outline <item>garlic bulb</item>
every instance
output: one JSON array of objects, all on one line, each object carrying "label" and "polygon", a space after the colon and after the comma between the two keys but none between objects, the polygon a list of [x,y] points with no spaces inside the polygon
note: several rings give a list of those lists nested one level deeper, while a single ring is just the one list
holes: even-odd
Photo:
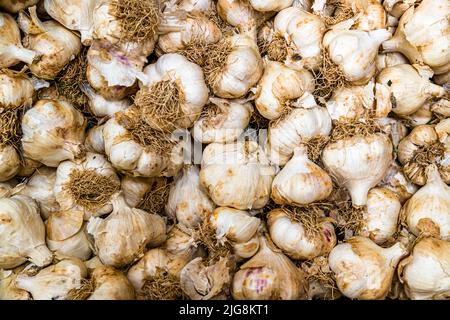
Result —
[{"label": "garlic bulb", "polygon": [[444,183],[435,165],[432,165],[427,168],[427,183],[417,191],[406,203],[402,209],[402,217],[407,224],[410,231],[417,236],[424,234],[445,240],[450,240],[450,187]]},{"label": "garlic bulb", "polygon": [[417,111],[410,115],[404,116],[401,118],[405,119],[410,127],[413,128],[417,126],[422,125],[429,123],[432,119],[433,117],[433,113],[430,109],[433,102],[432,101],[428,101],[420,108]]},{"label": "garlic bulb", "polygon": [[[180,0],[182,1],[176,0],[176,8],[183,10],[187,12],[207,12],[212,9],[213,5],[214,5],[212,0]],[[169,6],[169,4],[166,5]]]},{"label": "garlic bulb", "polygon": [[294,0],[249,0],[250,3],[255,10],[266,12],[267,11],[279,11],[285,8],[287,8],[291,6]]},{"label": "garlic bulb", "polygon": [[54,187],[56,179],[56,170],[52,168],[44,167],[36,171],[20,189],[19,194],[27,196],[35,200],[39,206],[42,219],[46,220],[52,212],[58,212],[60,207],[59,204],[56,200],[54,192]]},{"label": "garlic bulb", "polygon": [[[406,177],[414,183],[420,185],[424,185],[426,181],[425,171],[428,165],[434,163],[438,166],[438,170],[442,177],[444,183],[450,183],[450,165],[449,161],[450,151],[450,140],[447,136],[450,132],[450,120],[443,120],[437,126],[429,125],[420,125],[413,129],[410,134],[400,141],[398,148],[398,159],[403,165],[403,171]],[[443,125],[444,127],[443,133],[440,132]]]},{"label": "garlic bulb", "polygon": [[416,70],[413,66],[406,64],[402,64],[383,69],[377,77],[377,83],[384,87],[387,91],[389,100],[392,105],[392,111],[401,116],[409,115],[415,112],[421,108],[425,102],[433,98],[438,98],[446,95],[445,89],[432,83],[429,79],[433,74],[419,67]]},{"label": "garlic bulb", "polygon": [[[112,199],[113,211],[108,217],[104,219],[93,217],[89,220],[87,227],[87,232],[92,235],[95,241],[95,249],[100,259],[104,264],[116,267],[121,267],[131,263],[141,256],[146,246],[156,246],[165,241],[166,235],[166,226],[163,218],[157,215],[150,214],[142,210],[129,207],[121,194]],[[131,238],[130,234],[134,235]]]},{"label": "garlic bulb", "polygon": [[256,11],[255,10],[248,1],[242,0],[217,0],[217,12],[219,16],[222,20],[226,22],[230,25],[234,27],[238,27],[242,30],[250,29],[258,24],[259,19],[261,14]]},{"label": "garlic bulb", "polygon": [[41,22],[37,16],[36,11],[36,7],[29,8],[31,18],[26,15],[23,11],[19,13],[18,21],[21,29],[26,35],[25,42],[28,48],[37,52],[40,57],[29,65],[31,72],[35,75],[40,78],[51,80],[55,78],[58,74],[81,50],[81,44],[79,38],[73,33],[54,21]]},{"label": "garlic bulb", "polygon": [[211,143],[204,150],[200,174],[200,181],[202,185],[207,191],[212,200],[219,206],[228,206],[234,208],[243,210],[250,209],[258,209],[264,207],[269,199],[271,186],[274,174],[274,170],[269,164],[268,160],[259,145],[254,141],[247,141],[228,144]]},{"label": "garlic bulb", "polygon": [[26,268],[22,273],[18,275],[15,281],[16,287],[30,292],[34,300],[63,300],[67,298],[70,290],[79,286],[81,282],[87,275],[87,270],[83,262],[75,258],[68,259],[65,259],[55,264],[40,270],[36,275],[28,275]]},{"label": "garlic bulb", "polygon": [[272,241],[289,256],[294,259],[312,259],[318,256],[326,254],[335,246],[337,241],[334,229],[333,224],[324,217],[314,217],[314,212],[307,212],[303,215],[296,216],[294,211],[287,209],[275,209],[269,212],[267,223]]},{"label": "garlic bulb", "polygon": [[145,84],[141,84],[141,88],[137,93],[133,103],[143,112],[143,118],[148,124],[152,128],[163,131],[169,131],[179,128],[190,128],[198,118],[204,106],[208,100],[208,89],[205,83],[202,70],[199,66],[189,61],[182,55],[173,53],[161,56],[156,63],[148,66],[143,70],[147,78]]},{"label": "garlic bulb", "polygon": [[167,265],[170,273],[176,276],[179,276],[181,271],[187,263],[188,263],[200,254],[202,253],[200,249],[190,233],[192,233],[191,230],[186,228],[182,224],[177,224],[170,230],[167,236],[167,239],[163,246],[167,255],[168,259]]},{"label": "garlic bulb", "polygon": [[239,100],[229,100],[211,97],[209,101],[213,104],[205,107],[206,110],[205,115],[201,115],[198,121],[196,121],[192,130],[192,135],[196,141],[206,144],[215,142],[220,143],[230,143],[236,141],[242,134],[249,123],[253,110],[251,103]]},{"label": "garlic bulb", "polygon": [[444,98],[434,103],[430,103],[430,110],[439,117],[445,118],[449,118],[450,116],[450,100]]},{"label": "garlic bulb", "polygon": [[5,197],[0,199],[1,216],[0,233],[0,268],[4,268],[8,269],[13,268],[29,260],[40,267],[50,264],[53,258],[51,253],[45,245],[45,227],[39,215],[39,209],[35,201],[28,197],[20,195],[15,195],[9,198]]},{"label": "garlic bulb", "polygon": [[292,156],[295,148],[300,147],[303,143],[315,138],[320,138],[328,136],[331,132],[332,126],[331,118],[325,107],[319,107],[313,99],[310,104],[308,101],[299,103],[298,107],[293,108],[285,115],[276,121],[269,124],[268,141],[268,150],[271,162],[278,165],[285,165]]},{"label": "garlic bulb", "polygon": [[33,82],[23,74],[16,74],[5,71],[0,71],[0,108],[9,109],[15,109],[22,106],[27,106],[32,104],[32,100],[34,92]]},{"label": "garlic bulb", "polygon": [[22,162],[18,174],[17,172],[17,176],[22,177],[30,177],[36,170],[42,166],[42,163],[39,162],[28,158],[24,157]]},{"label": "garlic bulb", "polygon": [[271,299],[294,300],[305,298],[306,295],[305,288],[306,283],[305,276],[302,270],[296,267],[294,263],[287,257],[266,238],[260,236],[260,248],[257,254],[241,266],[234,276],[232,283],[231,293],[234,299],[239,300],[267,300]]},{"label": "garlic bulb", "polygon": [[102,95],[98,94],[87,84],[81,85],[81,89],[86,96],[88,97],[89,101],[89,108],[93,115],[97,117],[111,117],[117,112],[126,110],[132,103],[127,99],[119,100],[109,100],[105,99]]},{"label": "garlic bulb", "polygon": [[11,13],[16,13],[28,7],[35,5],[40,1],[38,0],[20,0],[18,1],[7,1],[0,3],[0,8],[1,8]]},{"label": "garlic bulb", "polygon": [[328,31],[324,36],[323,41],[323,46],[327,49],[331,59],[341,70],[346,79],[354,85],[360,85],[368,83],[370,79],[374,76],[376,69],[375,61],[378,53],[378,49],[381,43],[390,38],[390,34],[387,30],[383,29],[374,30],[369,32],[360,30],[348,30],[346,26],[335,25],[332,30]]},{"label": "garlic bulb", "polygon": [[416,185],[407,180],[402,170],[402,169],[396,161],[393,161],[391,165],[387,171],[385,176],[380,183],[379,186],[390,190],[396,194],[399,198],[401,204],[403,204],[419,189]]},{"label": "garlic bulb", "polygon": [[8,181],[12,178],[19,172],[20,168],[20,160],[19,155],[14,147],[10,145],[0,145],[0,182]]},{"label": "garlic bulb", "polygon": [[85,143],[84,145],[87,152],[99,153],[100,154],[105,154],[105,144],[103,134],[104,124],[102,125],[98,125],[93,127],[89,129],[86,136]]},{"label": "garlic bulb", "polygon": [[22,61],[30,65],[38,54],[34,51],[26,49],[22,46],[20,32],[19,28],[16,22],[13,17],[6,13],[0,12],[0,68],[5,68],[13,66],[17,64]]},{"label": "garlic bulb", "polygon": [[134,176],[141,176],[148,177],[164,175],[167,176],[174,176],[182,166],[183,160],[183,142],[177,142],[168,134],[163,133],[149,127],[147,123],[142,119],[139,112],[135,108],[131,107],[123,112],[116,113],[114,117],[107,121],[103,129],[103,135],[105,148],[105,152],[112,164],[116,169]]},{"label": "garlic bulb", "polygon": [[385,52],[387,53],[382,53],[377,55],[376,62],[376,68],[378,72],[380,72],[385,68],[392,67],[401,64],[407,64],[408,62],[407,58],[403,55],[401,53],[395,52]]},{"label": "garlic bulb", "polygon": [[196,166],[186,166],[175,180],[175,182],[170,189],[169,197],[167,201],[165,209],[169,216],[176,217],[179,222],[190,228],[194,228],[204,220],[214,209],[214,204],[208,197],[205,190],[201,187],[200,182],[199,171]]},{"label": "garlic bulb", "polygon": [[86,45],[89,45],[92,40],[93,11],[96,4],[96,0],[65,0],[61,1],[51,0],[44,0],[44,7],[47,13],[54,19],[70,30],[75,30],[80,32],[81,38],[81,42]]},{"label": "garlic bulb", "polygon": [[388,137],[378,133],[365,136],[358,135],[328,144],[323,150],[322,155],[322,160],[328,172],[336,177],[338,184],[345,187],[350,193],[353,205],[361,206],[367,204],[367,195],[369,190],[380,182],[384,176],[393,158],[392,153],[392,145]]},{"label": "garlic bulb", "polygon": [[266,61],[266,66],[261,80],[259,81],[255,97],[255,105],[261,115],[266,118],[271,120],[279,118],[283,113],[288,105],[289,101],[299,98],[306,92],[312,93],[315,87],[312,74],[309,71],[302,69],[298,71],[291,69],[279,62],[271,61]]},{"label": "garlic bulb", "polygon": [[232,246],[234,256],[238,259],[248,259],[255,255],[258,252],[259,248],[259,235],[256,233],[251,239],[245,242],[237,243],[233,243]]},{"label": "garlic bulb", "polygon": [[289,160],[283,168],[275,177],[272,184],[272,191],[271,196],[275,203],[279,204],[302,205],[326,199],[331,193],[333,189],[332,185],[332,181],[330,177],[325,171],[308,159],[306,148],[295,148],[293,157]]},{"label": "garlic bulb", "polygon": [[77,110],[69,103],[65,101],[53,100],[39,100],[32,108],[26,112],[22,119],[22,130],[23,134],[22,141],[23,150],[26,157],[39,161],[48,166],[53,167],[57,167],[60,162],[69,159],[73,160],[84,156],[84,152],[82,146],[85,136],[86,119],[83,117],[82,113]]},{"label": "garlic bulb", "polygon": [[450,242],[431,238],[424,238],[416,243],[410,256],[400,262],[398,272],[400,280],[404,285],[408,297],[414,300],[431,300],[448,299],[448,293],[450,289],[450,267],[449,263],[450,257]]},{"label": "garlic bulb", "polygon": [[340,291],[346,296],[352,299],[382,299],[388,294],[396,267],[402,257],[408,253],[402,244],[398,243],[388,248],[384,248],[380,247],[370,240],[363,237],[354,237],[341,244],[337,245],[330,253],[329,258],[329,264],[331,269],[335,275],[337,285]]},{"label": "garlic bulb", "polygon": [[30,294],[26,291],[21,289],[16,288],[14,283],[17,276],[16,270],[0,270],[0,300],[31,300]]},{"label": "garlic bulb", "polygon": [[[173,182],[169,182],[166,177],[150,177],[150,178],[126,176],[122,178],[121,187],[126,202],[132,207],[136,207],[155,214],[164,214],[164,208],[168,200],[170,188]],[[175,219],[177,216],[169,215],[170,219]]]}]

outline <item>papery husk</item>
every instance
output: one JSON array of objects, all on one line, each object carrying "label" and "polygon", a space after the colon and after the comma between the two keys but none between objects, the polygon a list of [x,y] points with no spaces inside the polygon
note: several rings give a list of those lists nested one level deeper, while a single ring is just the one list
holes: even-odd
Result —
[{"label": "papery husk", "polygon": [[81,211],[69,210],[67,211],[60,211],[51,213],[47,220],[46,228],[47,232],[46,234],[47,238],[51,240],[60,241],[65,240],[76,234],[82,227],[83,223],[83,219],[84,213]]}]

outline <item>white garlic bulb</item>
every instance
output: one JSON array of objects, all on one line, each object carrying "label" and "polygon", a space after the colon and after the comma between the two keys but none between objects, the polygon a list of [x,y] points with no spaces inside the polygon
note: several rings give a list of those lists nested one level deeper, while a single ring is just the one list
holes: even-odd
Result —
[{"label": "white garlic bulb", "polygon": [[87,232],[92,235],[95,241],[95,250],[103,264],[119,267],[132,263],[142,255],[146,246],[157,246],[166,240],[166,226],[163,218],[157,215],[148,213],[142,210],[129,207],[121,194],[112,199],[113,211],[108,217],[104,219],[93,217],[89,220],[87,227]]},{"label": "white garlic bulb", "polygon": [[416,185],[407,180],[402,170],[402,167],[394,160],[391,165],[387,171],[385,176],[380,183],[379,186],[390,190],[396,194],[399,198],[401,204],[403,204],[419,189]]},{"label": "white garlic bulb", "polygon": [[227,144],[211,143],[204,149],[200,174],[200,182],[207,191],[212,200],[219,206],[227,206],[242,210],[263,208],[269,200],[271,186],[274,174],[274,168],[269,165],[269,162],[258,143],[254,141],[246,141]]},{"label": "white garlic bulb", "polygon": [[135,296],[134,288],[128,279],[121,271],[109,266],[99,266],[93,271],[89,280],[93,285],[93,288],[88,297],[87,300],[134,300]]},{"label": "white garlic bulb", "polygon": [[22,273],[18,275],[15,281],[16,287],[30,292],[34,300],[63,300],[67,298],[70,290],[79,286],[81,282],[87,275],[87,270],[83,262],[75,258],[69,258],[47,267],[41,270],[35,275],[28,275],[26,268]]},{"label": "white garlic bulb", "polygon": [[22,46],[20,32],[19,28],[16,22],[12,16],[6,13],[0,12],[0,68],[5,68],[13,66],[17,64],[22,61],[30,65],[38,54],[34,51],[26,49]]},{"label": "white garlic bulb", "polygon": [[250,29],[257,25],[260,15],[251,5],[248,1],[242,0],[217,0],[217,12],[219,16],[222,20],[226,22],[230,25],[234,27],[238,27],[242,30]]},{"label": "white garlic bulb", "polygon": [[82,84],[81,89],[86,96],[88,97],[89,101],[89,108],[93,115],[97,117],[111,117],[117,112],[126,110],[132,103],[127,99],[119,100],[109,100],[105,99],[102,95],[98,94],[87,84]]},{"label": "white garlic bulb", "polygon": [[35,201],[28,197],[20,195],[15,195],[9,198],[6,197],[0,198],[1,217],[0,222],[0,268],[13,268],[29,260],[38,266],[42,267],[50,264],[53,258],[45,243],[45,226],[39,214],[39,209]]},{"label": "white garlic bulb", "polygon": [[306,92],[312,93],[315,87],[313,75],[308,71],[303,69],[297,70],[290,69],[280,62],[270,61],[266,61],[266,66],[263,75],[258,84],[255,97],[255,105],[261,115],[266,118],[271,120],[279,118],[288,106],[289,101],[299,98]]},{"label": "white garlic bulb", "polygon": [[8,145],[0,145],[0,182],[8,181],[12,178],[19,172],[20,168],[20,160],[19,155],[17,151],[14,146]]},{"label": "white garlic bulb", "polygon": [[26,112],[22,119],[22,129],[23,133],[22,142],[23,150],[25,156],[51,167],[57,167],[60,162],[69,159],[73,160],[84,156],[84,152],[82,146],[85,136],[84,131],[87,123],[81,112],[77,110],[69,103],[65,101],[51,100],[39,100],[32,108]]},{"label": "white garlic bulb", "polygon": [[36,60],[29,65],[31,72],[38,77],[51,80],[55,78],[58,74],[81,50],[81,43],[78,37],[73,33],[55,21],[49,21],[41,22],[37,16],[36,11],[36,7],[29,8],[31,18],[27,16],[24,12],[20,12],[18,20],[21,29],[25,32],[26,36],[25,41],[29,49],[36,51],[40,58]]},{"label": "white garlic bulb", "polygon": [[[150,204],[155,204],[149,196],[153,193],[164,194],[169,191],[170,183],[168,183],[166,178],[162,177],[151,177],[147,178],[143,177],[138,177],[124,176],[121,181],[121,188],[125,199],[128,204],[132,207],[140,207],[145,204],[147,200],[153,202]],[[167,199],[165,199],[161,206],[164,207]],[[175,216],[170,216],[171,218],[175,218]]]},{"label": "white garlic bulb", "polygon": [[0,300],[31,300],[30,294],[26,291],[21,289],[16,288],[15,283],[15,278],[16,280],[18,270],[4,270],[0,269]]},{"label": "white garlic bulb", "polygon": [[[288,209],[275,209],[269,212],[267,221],[268,227],[272,241],[289,256],[294,259],[312,259],[318,256],[329,253],[336,244],[337,241],[334,229],[333,224],[324,217],[319,218],[307,223],[309,217],[298,217],[298,220],[289,215],[293,213]],[[306,212],[305,215],[308,216],[315,214],[312,212]]]},{"label": "white garlic bulb", "polygon": [[105,144],[103,134],[104,124],[100,125],[98,125],[93,127],[89,129],[86,136],[85,143],[84,145],[87,152],[91,152],[101,154],[105,154]]},{"label": "white garlic bulb", "polygon": [[178,277],[180,273],[184,266],[196,257],[202,253],[201,249],[200,249],[192,236],[192,231],[181,224],[176,224],[168,233],[166,242],[164,244],[163,248],[164,248],[168,258],[167,266],[170,273]]},{"label": "white garlic bulb", "polygon": [[418,236],[423,233],[438,238],[445,240],[450,240],[450,187],[444,183],[435,165],[430,165],[427,169],[427,183],[417,191],[405,204],[402,209],[402,216],[407,224],[409,229],[414,235]]},{"label": "white garlic bulb", "polygon": [[384,248],[380,247],[370,240],[363,237],[354,237],[341,244],[337,245],[330,253],[329,258],[329,264],[331,269],[335,275],[337,285],[340,291],[346,296],[352,299],[382,299],[388,294],[396,267],[402,257],[406,255],[407,251],[401,243],[397,243],[389,248]]},{"label": "white garlic bulb", "polygon": [[279,11],[283,9],[291,6],[294,0],[249,0],[250,3],[254,9],[260,11],[264,12],[269,11]]},{"label": "white garlic bulb", "polygon": [[179,222],[190,228],[194,228],[204,220],[214,209],[214,203],[209,198],[206,192],[202,187],[200,183],[199,170],[196,166],[185,166],[171,187],[168,199],[166,204],[165,209],[169,216],[176,217]]},{"label": "white garlic bulb", "polygon": [[392,145],[389,138],[385,135],[377,133],[366,136],[358,135],[328,144],[323,150],[322,155],[322,160],[328,172],[336,177],[338,184],[347,188],[350,193],[353,204],[358,206],[367,204],[367,196],[369,189],[375,186],[381,181],[390,165],[393,158],[392,153]]},{"label": "white garlic bulb", "polygon": [[257,254],[241,266],[234,276],[232,283],[231,293],[234,299],[239,300],[267,300],[271,299],[294,300],[305,298],[306,295],[305,288],[306,283],[305,276],[302,270],[296,267],[294,263],[277,248],[266,238],[260,236],[260,248]]},{"label": "white garlic bulb", "polygon": [[0,104],[1,108],[8,109],[14,109],[26,105],[26,106],[31,105],[34,93],[34,89],[32,81],[29,78],[22,74],[16,74],[8,72],[4,70],[5,71],[0,71]]},{"label": "white garlic bulb", "polygon": [[431,300],[448,299],[448,293],[450,289],[450,266],[448,262],[450,259],[450,242],[432,238],[424,238],[417,242],[414,247],[410,256],[400,262],[398,270],[400,281],[404,284],[406,293],[410,299],[417,300]]},{"label": "white garlic bulb", "polygon": [[196,141],[206,144],[215,142],[222,143],[228,143],[233,142],[240,137],[249,123],[253,110],[251,103],[238,100],[229,100],[211,97],[209,101],[214,105],[206,106],[206,114],[201,116],[195,123],[192,130],[192,135]]}]

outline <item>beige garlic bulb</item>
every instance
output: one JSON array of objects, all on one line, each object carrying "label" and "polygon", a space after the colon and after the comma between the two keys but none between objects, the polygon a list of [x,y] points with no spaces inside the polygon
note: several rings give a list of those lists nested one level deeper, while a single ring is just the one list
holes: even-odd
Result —
[{"label": "beige garlic bulb", "polygon": [[[125,199],[128,204],[132,207],[139,207],[146,202],[147,198],[150,202],[152,197],[148,198],[148,197],[152,192],[156,192],[160,191],[164,193],[168,192],[170,185],[165,177],[140,177],[124,176],[121,180],[121,188]],[[160,203],[163,207],[166,200],[164,200],[164,203]],[[171,218],[175,218],[175,216],[170,216]]]},{"label": "beige garlic bulb", "polygon": [[407,137],[401,140],[398,146],[398,158],[403,167],[403,171],[406,177],[415,184],[422,185],[426,184],[426,169],[428,164],[434,163],[438,166],[438,170],[442,178],[445,183],[450,183],[450,164],[449,160],[450,154],[450,137],[448,136],[450,132],[450,120],[446,119],[435,125],[420,125],[414,128]]},{"label": "beige garlic bulb", "polygon": [[81,42],[87,46],[92,40],[93,11],[96,4],[96,0],[66,0],[62,1],[58,0],[44,0],[44,7],[47,13],[54,19],[70,30],[74,30],[80,32],[81,38]]},{"label": "beige garlic bulb", "polygon": [[279,204],[300,205],[308,204],[314,202],[324,200],[329,197],[333,189],[332,185],[332,181],[329,175],[317,165],[308,159],[308,155],[305,147],[295,149],[293,157],[287,162],[283,168],[275,177],[272,184],[272,191],[271,196],[275,203]]},{"label": "beige garlic bulb", "polygon": [[36,52],[23,47],[21,41],[21,37],[19,28],[16,22],[12,16],[6,13],[0,12],[0,68],[5,68],[13,66],[17,64],[22,61],[30,65],[37,56]]},{"label": "beige garlic bulb", "polygon": [[387,15],[380,0],[360,0],[356,1],[352,0],[346,0],[342,1],[343,4],[351,7],[353,12],[357,15],[356,21],[353,27],[354,29],[368,31],[382,29],[386,28]]},{"label": "beige garlic bulb", "polygon": [[419,236],[422,234],[428,235],[445,240],[450,240],[450,188],[442,179],[435,165],[430,165],[427,169],[427,183],[417,191],[405,204],[402,209],[402,217],[407,224],[409,229],[414,235]]},{"label": "beige garlic bulb", "polygon": [[99,153],[100,154],[105,154],[105,144],[103,134],[104,124],[100,125],[94,126],[88,130],[86,137],[84,146],[87,152]]},{"label": "beige garlic bulb", "polygon": [[30,177],[35,171],[41,167],[42,167],[42,163],[32,159],[24,157],[22,162],[18,173],[17,172],[17,176],[22,177]]},{"label": "beige garlic bulb", "polygon": [[407,58],[402,54],[398,52],[385,52],[387,53],[382,53],[378,54],[376,61],[376,68],[378,72],[380,72],[385,68],[392,67],[401,64],[407,64],[408,62]]},{"label": "beige garlic bulb", "polygon": [[41,268],[51,263],[53,257],[45,243],[45,226],[39,214],[39,209],[35,201],[28,197],[20,195],[15,195],[9,198],[7,197],[0,198],[0,232],[0,268],[4,268],[8,269],[13,268],[29,260]]},{"label": "beige garlic bulb", "polygon": [[[93,236],[95,243],[95,249],[100,259],[104,264],[116,267],[121,267],[131,263],[142,256],[146,246],[157,246],[166,240],[166,226],[163,218],[157,215],[148,213],[142,210],[133,208],[128,205],[122,195],[118,195],[112,200],[113,210],[111,214],[105,219],[94,217],[91,218],[87,226],[87,232]],[[134,236],[130,237],[131,233]]]},{"label": "beige garlic bulb", "polygon": [[364,300],[375,299],[381,299],[385,298],[389,291],[394,273],[399,262],[408,252],[401,243],[397,243],[388,248],[384,248],[380,247],[367,238],[361,237],[354,237],[338,245],[330,252],[329,259],[330,268],[334,272],[338,288],[347,298]]},{"label": "beige garlic bulb", "polygon": [[26,106],[31,105],[34,93],[34,87],[32,82],[29,78],[22,74],[16,74],[5,71],[0,71],[0,108],[9,109],[15,109],[22,106]]},{"label": "beige garlic bulb", "polygon": [[[313,220],[312,225],[305,223],[309,219],[306,217],[296,219],[291,216],[292,212],[288,209],[275,209],[269,212],[267,222],[270,235],[273,242],[287,255],[294,259],[309,260],[321,255],[328,254],[336,244],[337,241],[334,229],[333,224],[323,217]],[[312,215],[314,212],[306,212],[306,215]]]},{"label": "beige garlic bulb", "polygon": [[407,179],[404,174],[401,166],[394,160],[391,165],[387,171],[385,176],[380,183],[379,186],[390,190],[396,194],[399,198],[401,204],[404,204],[418,189],[418,187]]},{"label": "beige garlic bulb", "polygon": [[257,254],[241,266],[234,276],[232,283],[231,293],[234,300],[267,300],[271,299],[294,300],[305,298],[306,296],[305,288],[306,282],[305,276],[302,270],[296,267],[294,263],[277,248],[267,238],[260,237],[260,248]]},{"label": "beige garlic bulb", "polygon": [[200,249],[192,236],[192,229],[186,228],[183,224],[178,223],[168,232],[167,239],[163,246],[168,258],[167,266],[170,273],[178,277],[185,265],[198,256],[204,252]]},{"label": "beige garlic bulb", "polygon": [[22,129],[23,133],[22,142],[23,150],[25,156],[51,167],[57,167],[60,162],[69,159],[73,160],[84,156],[84,152],[82,146],[85,136],[84,131],[87,123],[81,112],[77,110],[69,103],[65,101],[53,100],[39,100],[32,108],[26,112],[22,119]]},{"label": "beige garlic bulb", "polygon": [[271,162],[278,165],[285,165],[292,156],[295,148],[300,147],[303,143],[315,138],[325,137],[329,135],[332,128],[332,124],[330,116],[326,108],[317,105],[310,94],[305,100],[298,101],[297,105],[293,108],[285,115],[276,121],[269,124],[268,141],[268,151]]},{"label": "beige garlic bulb", "polygon": [[212,97],[209,100],[213,105],[205,106],[205,115],[201,115],[199,119],[194,124],[192,131],[192,135],[196,141],[206,144],[215,142],[222,143],[228,143],[236,141],[242,134],[249,123],[253,110],[251,103],[239,100],[229,100]]},{"label": "beige garlic bulb", "polygon": [[51,80],[55,78],[58,74],[81,50],[81,43],[78,37],[73,33],[55,21],[49,21],[41,22],[37,16],[36,11],[36,7],[29,8],[31,18],[27,16],[24,12],[20,12],[18,20],[20,27],[27,36],[24,41],[29,49],[36,51],[40,57],[29,65],[31,72],[38,77]]},{"label": "beige garlic bulb", "polygon": [[117,112],[126,110],[132,103],[127,99],[119,100],[109,100],[105,99],[102,95],[96,93],[94,89],[87,84],[82,84],[81,89],[86,96],[88,97],[89,101],[89,108],[93,115],[97,117],[111,117]]},{"label": "beige garlic bulb", "polygon": [[149,127],[147,123],[141,119],[139,112],[135,108],[131,107],[123,112],[116,113],[114,117],[108,120],[104,126],[103,130],[103,134],[105,153],[114,167],[118,170],[134,176],[152,177],[155,176],[175,176],[183,164],[183,142],[177,142],[170,136]]},{"label": "beige garlic bulb", "polygon": [[189,166],[184,167],[180,173],[175,179],[175,183],[171,186],[169,196],[166,204],[165,209],[169,216],[176,217],[177,221],[190,228],[194,228],[200,224],[213,210],[215,206],[213,202],[209,198],[206,192],[200,184],[199,169],[195,166]]},{"label": "beige garlic bulb", "polygon": [[258,24],[259,19],[261,14],[254,9],[248,1],[244,0],[217,0],[217,12],[219,16],[222,20],[226,22],[230,25],[234,27],[238,27],[242,30],[250,29]]},{"label": "beige garlic bulb", "polygon": [[170,53],[162,56],[155,63],[148,66],[144,69],[146,80],[141,83],[140,88],[136,95],[134,102],[143,112],[143,118],[152,128],[163,131],[169,131],[179,128],[190,128],[200,115],[204,106],[208,100],[208,91],[201,68],[197,65],[189,61],[183,56],[179,54]]},{"label": "beige garlic bulb", "polygon": [[439,117],[445,118],[449,118],[450,116],[450,100],[444,98],[442,99],[441,99],[436,102],[430,103],[430,110]]},{"label": "beige garlic bulb", "polygon": [[26,269],[16,277],[15,283],[16,287],[30,292],[34,300],[64,300],[68,297],[70,290],[79,286],[81,282],[87,275],[87,270],[83,262],[75,258],[67,258],[53,265],[47,267],[41,270],[36,274],[27,274],[27,271],[31,272],[33,270]]},{"label": "beige garlic bulb", "polygon": [[417,300],[433,300],[448,299],[448,293],[450,289],[450,242],[432,238],[424,238],[417,242],[414,247],[410,256],[400,262],[398,270],[400,281],[404,284],[406,293],[410,299]]},{"label": "beige garlic bulb", "polygon": [[377,77],[377,83],[386,89],[388,101],[392,104],[392,111],[401,116],[409,115],[415,112],[421,108],[425,102],[433,98],[437,98],[445,96],[446,92],[444,88],[432,83],[429,79],[432,75],[432,72],[418,66],[412,66],[408,64],[402,64],[383,69]]},{"label": "beige garlic bulb", "polygon": [[378,49],[381,43],[390,38],[390,34],[387,30],[383,29],[374,30],[369,32],[360,30],[349,30],[349,25],[346,21],[336,25],[324,35],[323,42],[324,47],[328,50],[329,55],[331,59],[341,70],[346,79],[354,85],[360,85],[368,83],[370,79],[374,76],[376,69],[375,61],[378,53]]},{"label": "beige garlic bulb", "polygon": [[14,146],[8,145],[0,145],[0,182],[8,181],[15,176],[19,172],[20,168],[20,158],[18,153]]},{"label": "beige garlic bulb", "polygon": [[15,284],[15,280],[18,274],[19,270],[4,270],[0,269],[0,300],[31,300],[31,296],[27,291],[20,289],[16,288]]},{"label": "beige garlic bulb", "polygon": [[344,186],[350,193],[353,205],[361,206],[367,204],[367,196],[369,189],[375,186],[381,181],[390,165],[393,158],[392,153],[392,145],[389,138],[386,135],[377,133],[366,136],[358,135],[328,144],[323,150],[322,155],[322,160],[328,172],[336,178],[339,185]]},{"label": "beige garlic bulb", "polygon": [[284,112],[287,107],[290,100],[294,100],[301,97],[306,92],[312,93],[315,86],[313,79],[313,75],[308,71],[303,69],[297,71],[289,68],[280,62],[270,61],[266,61],[266,65],[264,73],[257,86],[255,98],[255,105],[261,115],[270,120],[278,119]]},{"label": "beige garlic bulb", "polygon": [[271,186],[274,174],[274,168],[269,165],[269,162],[258,143],[254,141],[247,141],[228,144],[211,143],[204,150],[200,174],[200,181],[202,185],[207,191],[212,200],[219,206],[227,206],[241,210],[252,209],[258,209],[264,207],[269,200]]},{"label": "beige garlic bulb", "polygon": [[292,4],[294,0],[249,0],[250,3],[255,10],[264,12],[271,11],[279,11],[292,5]]}]

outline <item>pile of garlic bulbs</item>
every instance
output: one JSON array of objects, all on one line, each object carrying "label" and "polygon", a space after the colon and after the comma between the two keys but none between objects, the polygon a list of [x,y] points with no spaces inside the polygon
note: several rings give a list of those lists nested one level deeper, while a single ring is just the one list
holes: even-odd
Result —
[{"label": "pile of garlic bulbs", "polygon": [[248,300],[375,299],[450,299],[450,3],[446,0],[249,0],[3,0],[0,4],[0,299],[120,300],[223,299]]}]

